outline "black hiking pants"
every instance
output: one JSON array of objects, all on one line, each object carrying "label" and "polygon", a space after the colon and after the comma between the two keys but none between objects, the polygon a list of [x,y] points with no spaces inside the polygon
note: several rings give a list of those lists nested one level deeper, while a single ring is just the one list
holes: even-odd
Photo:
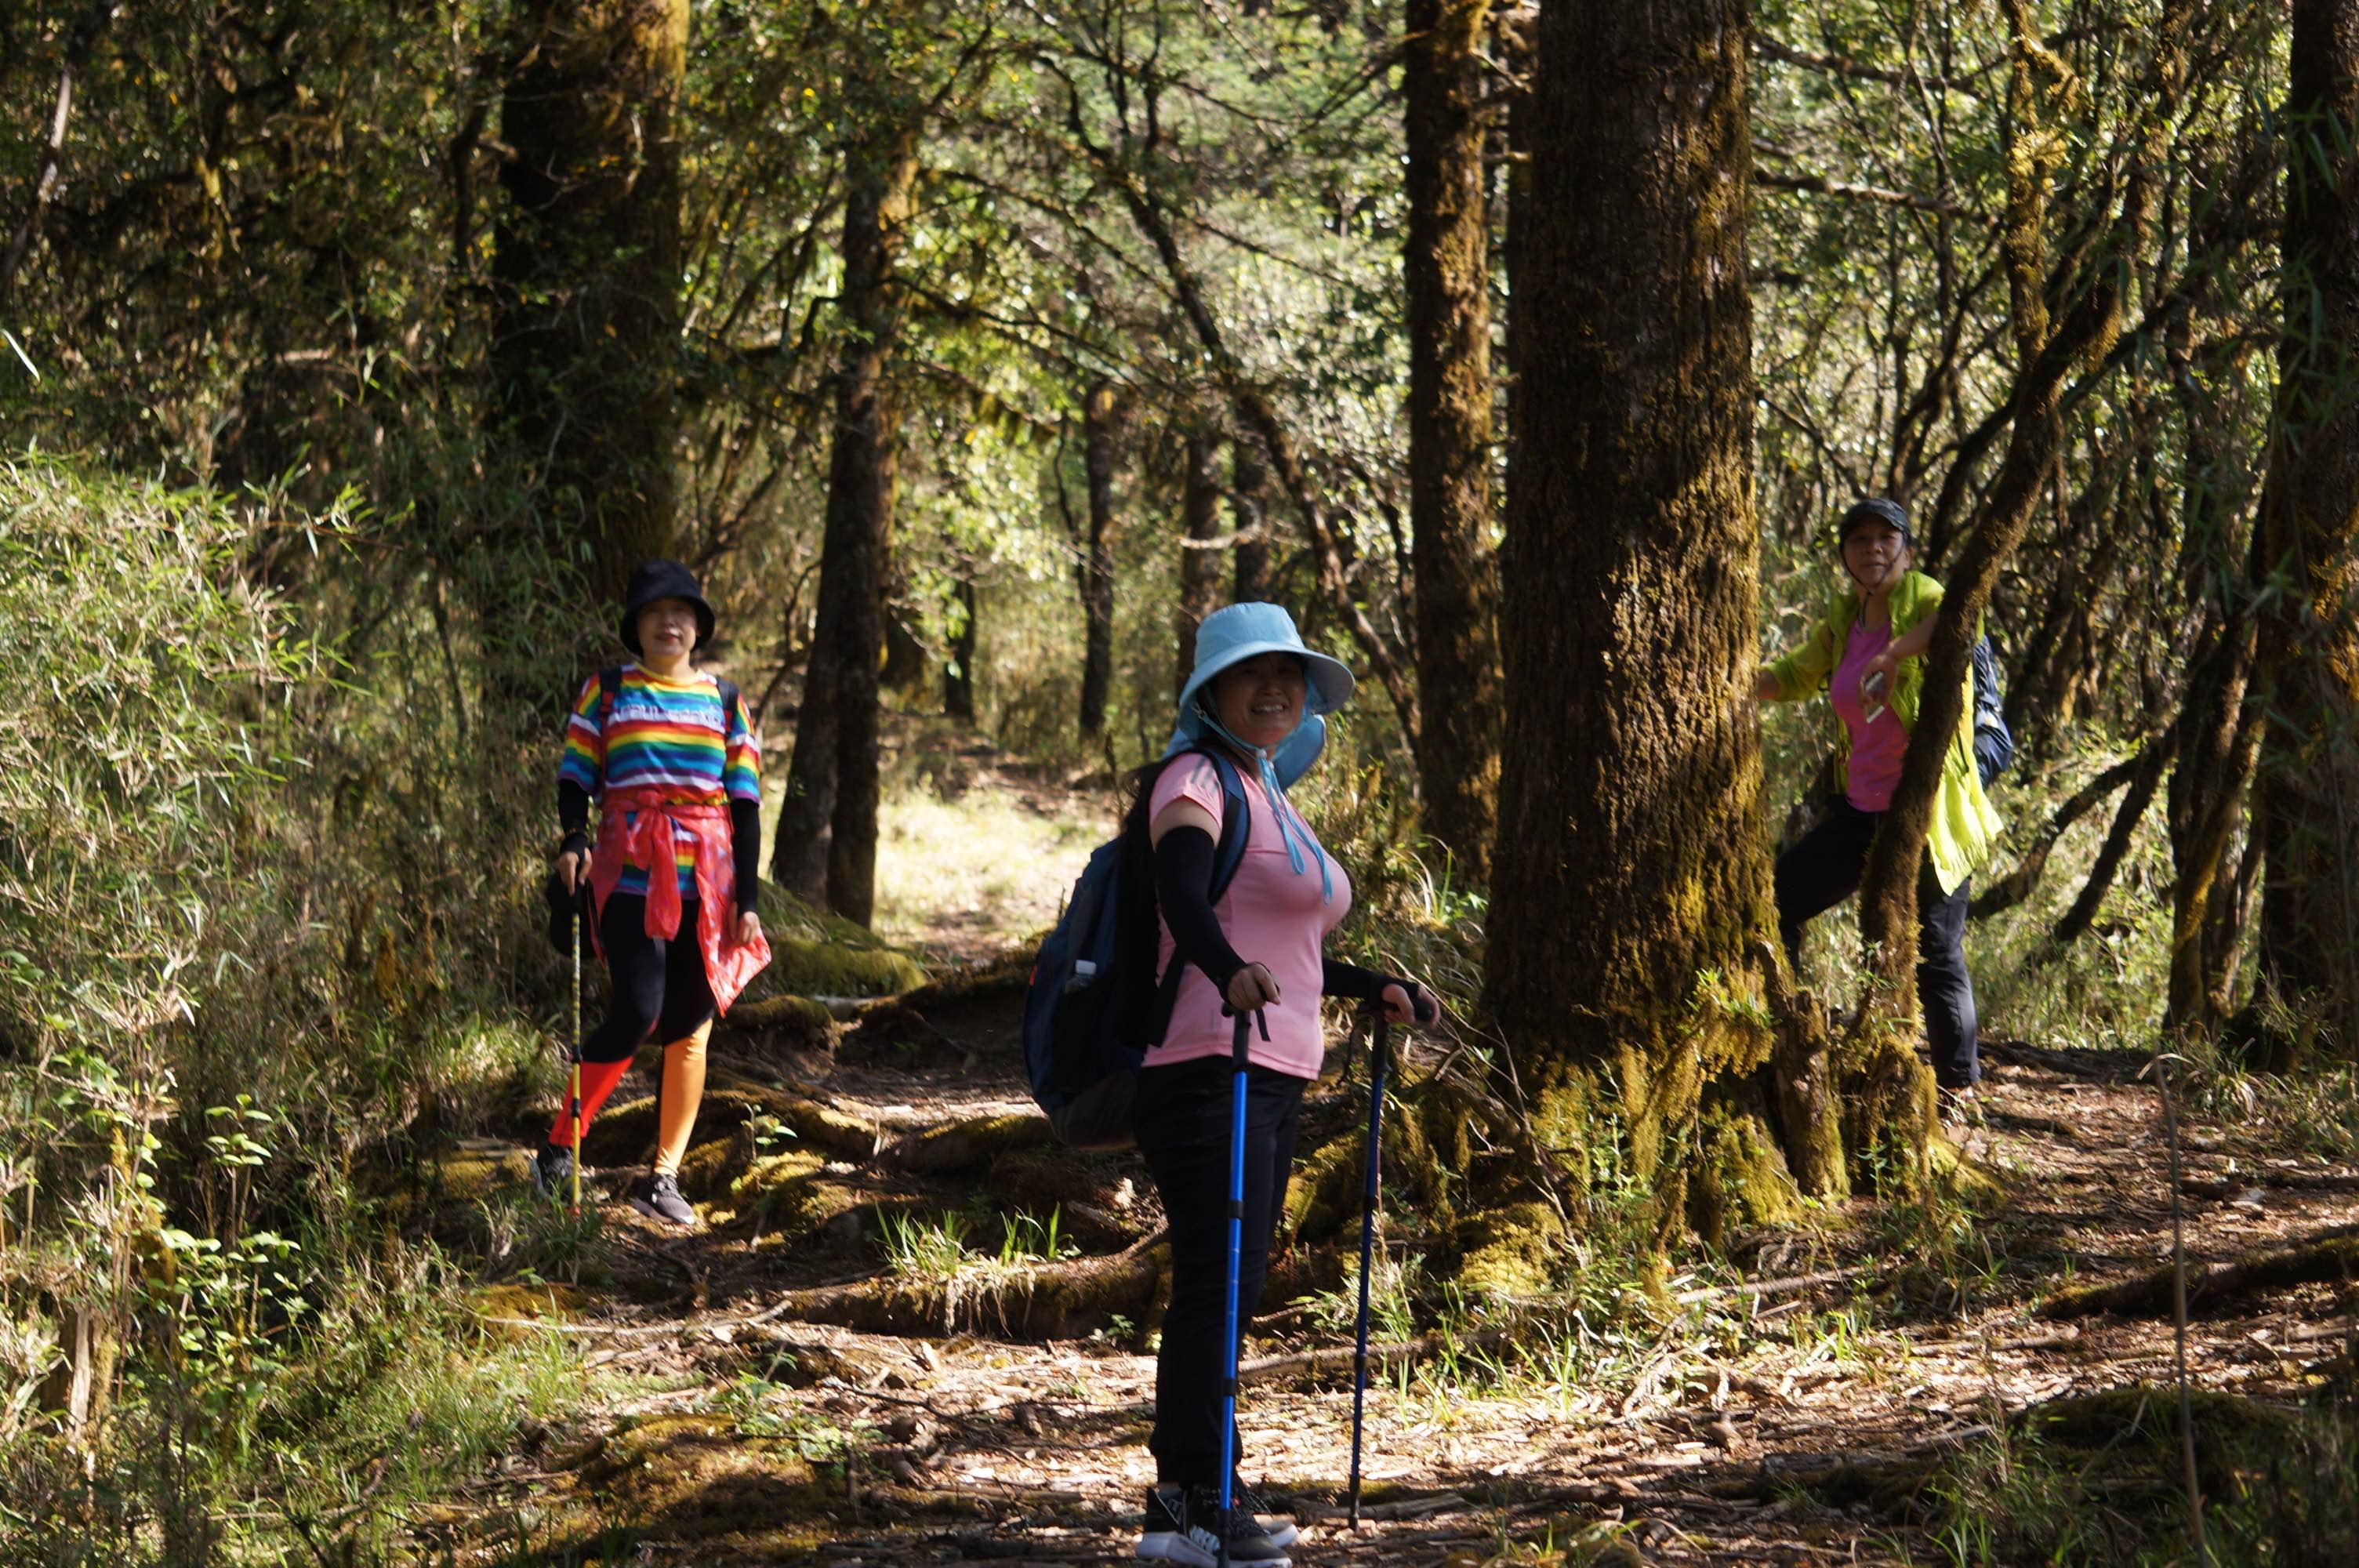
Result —
[{"label": "black hiking pants", "polygon": [[[1920,866],[1918,887],[1919,955],[1916,975],[1937,1082],[1945,1088],[1962,1088],[1979,1080],[1978,1018],[1962,946],[1968,910],[1970,882],[1944,895],[1929,855]],[[1777,858],[1774,872],[1775,898],[1781,933],[1789,961],[1797,964],[1806,922],[1857,891],[1881,814],[1863,811],[1838,798],[1831,814]]]},{"label": "black hiking pants", "polygon": [[[1148,1445],[1158,1463],[1158,1485],[1219,1485],[1221,1417],[1229,1348],[1223,1342],[1227,1258],[1233,1059],[1225,1055],[1143,1070],[1138,1076],[1134,1129],[1167,1214],[1172,1269],[1172,1298],[1164,1322],[1158,1363],[1156,1420]],[[1258,1309],[1275,1229],[1282,1214],[1297,1136],[1298,1112],[1306,1080],[1255,1065],[1247,1074],[1245,1152],[1238,1319],[1240,1339]]]},{"label": "black hiking pants", "polygon": [[612,986],[607,1013],[583,1041],[582,1059],[590,1064],[625,1061],[661,1026],[658,1038],[666,1042],[686,1038],[717,1013],[695,932],[700,903],[694,899],[683,899],[679,934],[669,942],[651,937],[645,931],[646,897],[614,893],[599,910],[599,936]]}]

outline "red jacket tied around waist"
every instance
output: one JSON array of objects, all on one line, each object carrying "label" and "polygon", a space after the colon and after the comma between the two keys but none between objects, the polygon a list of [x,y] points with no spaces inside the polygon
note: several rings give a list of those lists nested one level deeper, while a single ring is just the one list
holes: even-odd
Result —
[{"label": "red jacket tied around waist", "polygon": [[696,940],[717,1009],[723,1014],[772,954],[765,936],[745,944],[734,941],[734,896],[730,814],[725,796],[717,791],[701,797],[651,788],[608,790],[601,800],[601,824],[590,870],[593,898],[602,911],[628,865],[648,871],[645,929],[649,937],[670,942],[679,936],[683,903],[677,877],[669,874],[680,844],[692,843],[697,908]]}]

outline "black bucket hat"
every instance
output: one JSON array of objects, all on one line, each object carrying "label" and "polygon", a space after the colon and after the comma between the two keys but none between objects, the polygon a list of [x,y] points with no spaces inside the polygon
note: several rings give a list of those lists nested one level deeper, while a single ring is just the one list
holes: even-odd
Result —
[{"label": "black bucket hat", "polygon": [[635,655],[642,652],[636,624],[641,610],[660,600],[676,597],[693,605],[698,620],[697,648],[701,648],[715,634],[715,615],[702,594],[697,577],[687,566],[669,559],[657,558],[638,565],[629,579],[619,630],[621,642]]},{"label": "black bucket hat", "polygon": [[1836,529],[1836,541],[1839,550],[1852,534],[1870,523],[1887,526],[1898,533],[1904,546],[1911,546],[1914,542],[1907,511],[1897,501],[1885,497],[1869,497],[1858,501],[1844,513]]}]

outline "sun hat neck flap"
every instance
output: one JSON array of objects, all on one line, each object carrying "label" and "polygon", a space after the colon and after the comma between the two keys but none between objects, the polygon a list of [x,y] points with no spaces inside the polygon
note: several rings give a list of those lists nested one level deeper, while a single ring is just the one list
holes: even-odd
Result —
[{"label": "sun hat neck flap", "polygon": [[647,561],[635,569],[627,584],[619,628],[620,640],[635,656],[643,652],[636,626],[640,613],[649,605],[664,599],[678,598],[691,604],[698,621],[697,648],[710,642],[715,631],[715,616],[692,570],[666,557]]}]

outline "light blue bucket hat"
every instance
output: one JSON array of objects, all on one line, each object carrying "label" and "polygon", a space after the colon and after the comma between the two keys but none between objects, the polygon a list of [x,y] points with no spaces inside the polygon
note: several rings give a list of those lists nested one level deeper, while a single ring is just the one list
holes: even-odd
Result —
[{"label": "light blue bucket hat", "polygon": [[[1323,715],[1343,707],[1353,691],[1356,681],[1343,662],[1307,647],[1285,607],[1266,602],[1245,602],[1218,610],[1199,624],[1195,645],[1195,664],[1180,694],[1178,724],[1164,755],[1168,757],[1199,746],[1215,734],[1256,761],[1293,869],[1299,875],[1307,867],[1302,847],[1307,844],[1319,860],[1324,897],[1332,898],[1332,880],[1323,854],[1285,799],[1285,790],[1307,773],[1322,751],[1327,730]],[[1303,719],[1287,738],[1268,751],[1248,746],[1228,731],[1207,711],[1206,688],[1220,672],[1245,660],[1273,652],[1288,654],[1303,661],[1308,689]]]}]

